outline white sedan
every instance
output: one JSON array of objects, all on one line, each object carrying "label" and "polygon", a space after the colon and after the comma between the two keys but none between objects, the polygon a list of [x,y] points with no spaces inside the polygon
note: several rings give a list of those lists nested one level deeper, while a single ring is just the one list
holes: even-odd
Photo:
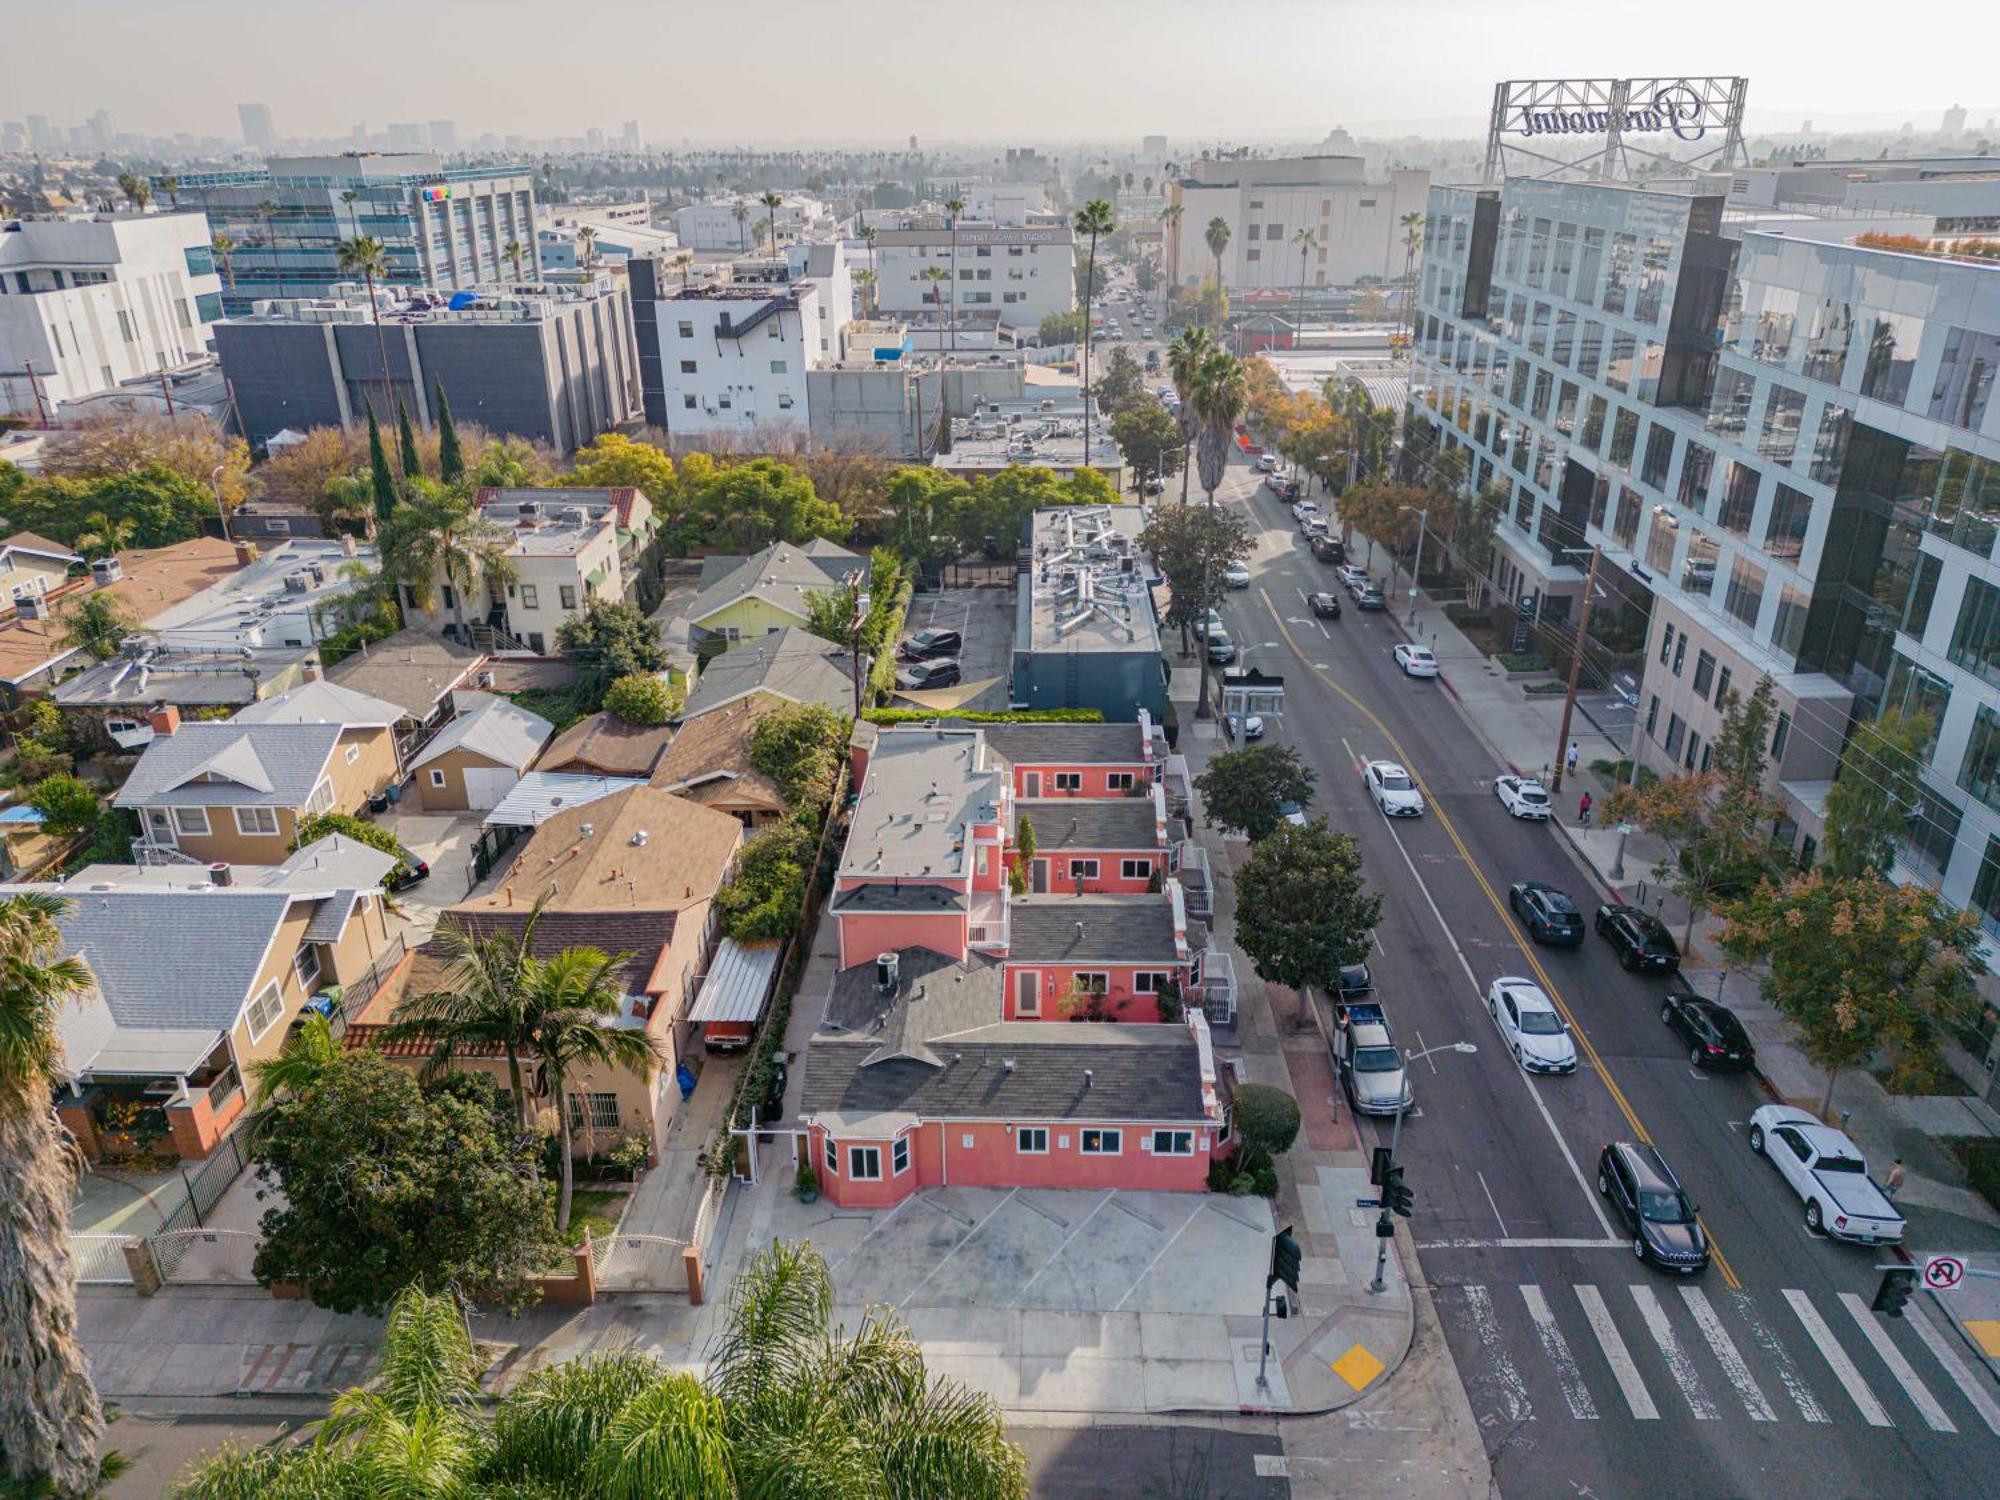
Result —
[{"label": "white sedan", "polygon": [[1544,990],[1526,978],[1508,976],[1494,980],[1487,994],[1488,1011],[1518,1065],[1528,1072],[1567,1074],[1577,1070],[1577,1054],[1567,1026]]},{"label": "white sedan", "polygon": [[1224,581],[1230,589],[1249,589],[1251,581],[1251,575],[1247,566],[1241,563],[1234,563],[1225,568]]},{"label": "white sedan", "polygon": [[1268,473],[1273,471],[1277,468],[1278,460],[1273,454],[1265,453],[1257,458],[1255,467],[1261,472]]},{"label": "white sedan", "polygon": [[1428,648],[1406,642],[1395,645],[1393,652],[1394,658],[1405,674],[1410,677],[1433,678],[1438,676],[1438,662],[1433,652]]},{"label": "white sedan", "polygon": [[1552,805],[1547,791],[1538,780],[1510,775],[1497,778],[1494,785],[1496,795],[1512,816],[1522,819],[1548,821],[1552,814]]},{"label": "white sedan", "polygon": [[1421,817],[1425,810],[1423,795],[1406,769],[1399,763],[1383,760],[1367,762],[1364,771],[1364,780],[1370,795],[1382,813],[1389,817]]},{"label": "white sedan", "polygon": [[1352,563],[1339,566],[1335,572],[1343,585],[1352,593],[1357,591],[1369,582],[1369,576],[1366,569]]}]

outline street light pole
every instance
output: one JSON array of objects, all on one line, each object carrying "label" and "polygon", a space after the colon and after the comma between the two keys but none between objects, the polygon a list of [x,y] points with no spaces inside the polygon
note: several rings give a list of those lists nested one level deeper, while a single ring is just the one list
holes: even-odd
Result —
[{"label": "street light pole", "polygon": [[[1405,626],[1414,626],[1422,556],[1427,535],[1428,503],[1420,511],[1420,532],[1415,556],[1412,566],[1412,575],[1408,595],[1408,608]],[[1401,510],[1407,512],[1418,508],[1402,505]]]},{"label": "street light pole", "polygon": [[[1393,1235],[1393,1217],[1389,1194],[1389,1177],[1394,1165],[1400,1138],[1400,1130],[1407,1108],[1398,1109],[1393,1128],[1388,1160],[1385,1165],[1384,1180],[1380,1187],[1380,1211],[1377,1225],[1378,1253],[1373,1277],[1369,1289],[1374,1295],[1385,1291],[1386,1248]],[[1443,1052],[1476,1053],[1477,1045],[1463,1040],[1448,1044],[1441,1044],[1413,1053],[1405,1050],[1406,1089],[1409,1066],[1415,1062]]]},{"label": "street light pole", "polygon": [[1558,742],[1553,762],[1551,794],[1561,793],[1573,715],[1579,684],[1583,653],[1595,595],[1601,548],[1593,545],[1583,593],[1583,599],[1569,674]]}]

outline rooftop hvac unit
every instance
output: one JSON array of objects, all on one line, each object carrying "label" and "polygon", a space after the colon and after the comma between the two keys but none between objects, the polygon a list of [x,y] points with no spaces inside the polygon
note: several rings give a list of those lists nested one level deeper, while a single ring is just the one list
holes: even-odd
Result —
[{"label": "rooftop hvac unit", "polygon": [[100,585],[118,581],[123,575],[122,563],[116,557],[104,557],[94,560],[90,565],[93,582]]},{"label": "rooftop hvac unit", "polygon": [[304,572],[295,572],[286,575],[284,579],[284,589],[289,594],[297,594],[302,595],[310,591],[311,583]]}]

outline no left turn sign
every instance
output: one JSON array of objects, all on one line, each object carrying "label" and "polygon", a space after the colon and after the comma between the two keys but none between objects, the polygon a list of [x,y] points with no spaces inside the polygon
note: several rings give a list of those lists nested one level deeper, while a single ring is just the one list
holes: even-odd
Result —
[{"label": "no left turn sign", "polygon": [[1927,1258],[1923,1268],[1923,1280],[1926,1288],[1935,1291],[1949,1290],[1958,1286],[1964,1278],[1965,1266],[1962,1260],[1953,1256],[1935,1255]]}]

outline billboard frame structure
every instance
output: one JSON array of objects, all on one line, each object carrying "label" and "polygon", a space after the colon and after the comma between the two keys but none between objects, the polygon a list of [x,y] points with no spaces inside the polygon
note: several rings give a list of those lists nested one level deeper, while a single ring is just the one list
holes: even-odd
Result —
[{"label": "billboard frame structure", "polygon": [[[1485,159],[1484,182],[1494,185],[1513,175],[1556,180],[1637,181],[1640,167],[1662,163],[1680,171],[1733,168],[1748,163],[1742,128],[1748,84],[1747,78],[1680,76],[1624,79],[1507,80],[1495,85]],[[1634,140],[1661,137],[1677,143],[1714,142],[1689,155],[1675,155]],[[1589,143],[1585,149],[1558,152],[1549,142]]]}]

